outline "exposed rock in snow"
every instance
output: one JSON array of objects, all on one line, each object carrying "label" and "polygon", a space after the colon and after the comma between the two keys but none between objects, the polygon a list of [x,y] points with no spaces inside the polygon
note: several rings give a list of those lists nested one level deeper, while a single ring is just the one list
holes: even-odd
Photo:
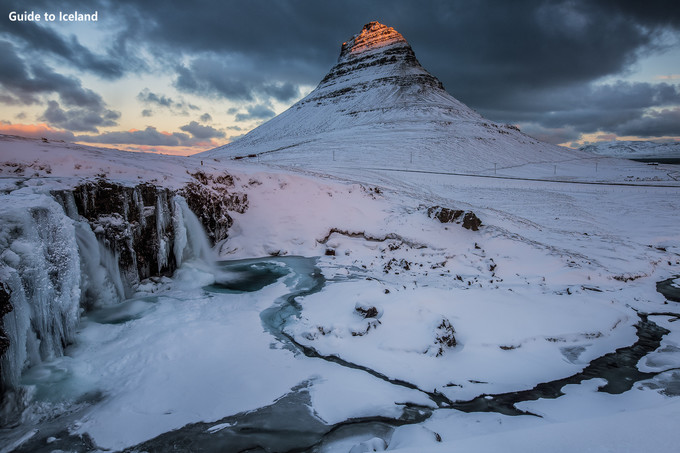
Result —
[{"label": "exposed rock in snow", "polygon": [[373,305],[362,302],[357,302],[355,305],[355,311],[360,314],[364,318],[374,318],[379,319],[382,315],[383,310]]},{"label": "exposed rock in snow", "polygon": [[[477,231],[482,224],[481,220],[471,211],[455,210],[439,206],[429,207],[427,212],[429,217],[438,219],[442,223],[461,223],[464,228],[474,231]],[[459,220],[462,215],[462,222]]]},{"label": "exposed rock in snow", "polygon": [[171,202],[173,196],[170,191],[147,183],[131,187],[127,187],[102,179],[82,183],[72,191],[61,191],[52,193],[61,203],[67,213],[73,218],[84,217],[89,223],[96,236],[115,257],[126,285],[126,294],[130,295],[133,286],[151,275],[171,274],[177,266],[171,248],[174,236],[172,225],[172,217],[174,206]]},{"label": "exposed rock in snow", "polygon": [[388,47],[392,48],[399,47],[408,46],[408,44],[401,34],[397,32],[394,28],[386,26],[376,21],[372,21],[364,26],[361,32],[348,41],[342,44],[339,61],[346,61],[360,57],[365,55],[372,51],[383,51]]},{"label": "exposed rock in snow", "polygon": [[435,343],[438,347],[436,354],[437,357],[442,356],[444,353],[445,349],[447,349],[455,347],[457,343],[454,334],[455,334],[455,330],[447,318],[443,318],[441,323],[437,326],[436,333]]}]

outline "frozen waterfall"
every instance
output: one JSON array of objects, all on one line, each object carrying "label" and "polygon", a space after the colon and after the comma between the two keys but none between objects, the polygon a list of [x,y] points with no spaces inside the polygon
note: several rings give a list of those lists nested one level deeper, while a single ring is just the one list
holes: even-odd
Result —
[{"label": "frozen waterfall", "polygon": [[[135,284],[121,268],[118,253],[110,248],[100,235],[96,235],[88,221],[79,214],[72,192],[64,191],[53,195],[33,193],[29,190],[18,190],[8,194],[0,195],[0,218],[4,219],[0,227],[0,281],[10,295],[10,303],[13,309],[2,318],[2,324],[10,341],[9,347],[1,359],[0,388],[12,388],[19,385],[22,371],[31,366],[64,354],[65,347],[74,341],[76,328],[82,312],[92,308],[118,303],[130,295],[129,288]],[[189,209],[183,197],[175,195],[169,196],[159,189],[154,206],[158,241],[153,252],[158,263],[166,268],[172,260],[178,267],[187,261],[212,263],[212,252],[200,221]],[[125,220],[130,223],[146,221],[142,218]],[[129,212],[119,213],[127,219]],[[149,212],[148,206],[139,212]]]},{"label": "frozen waterfall", "polygon": [[26,367],[63,354],[64,347],[73,340],[79,316],[81,289],[81,260],[79,256],[74,222],[67,216],[61,206],[51,196],[29,193],[13,194],[1,198],[0,215],[4,220],[0,232],[0,240],[2,277],[11,292],[10,300],[13,310],[3,318],[4,327],[10,340],[10,347],[2,358],[2,381],[5,385],[14,386],[18,383],[21,371]]}]

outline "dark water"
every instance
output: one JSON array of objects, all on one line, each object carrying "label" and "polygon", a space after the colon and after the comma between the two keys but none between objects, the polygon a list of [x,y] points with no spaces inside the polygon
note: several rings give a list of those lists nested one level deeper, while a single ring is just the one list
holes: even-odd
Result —
[{"label": "dark water", "polygon": [[633,345],[622,348],[595,359],[581,372],[566,378],[539,384],[532,389],[495,395],[483,395],[470,401],[455,404],[454,408],[467,412],[491,411],[509,415],[521,415],[526,413],[517,409],[514,405],[520,402],[541,399],[554,399],[563,395],[562,389],[565,385],[578,384],[586,380],[597,378],[603,378],[608,382],[597,390],[612,394],[619,394],[631,389],[636,382],[651,378],[661,373],[655,372],[642,372],[638,370],[637,364],[641,358],[658,348],[664,335],[671,332],[649,320],[647,315],[639,314],[640,320],[635,326],[638,339]]},{"label": "dark water", "polygon": [[635,158],[633,159],[629,159],[631,160],[639,162],[648,163],[656,163],[665,164],[680,165],[680,158]]},{"label": "dark water", "polygon": [[164,434],[125,451],[168,452],[253,452],[294,451],[314,445],[330,428],[310,411],[311,399],[307,389],[309,383],[305,382],[293,389],[287,394],[272,404],[250,412],[246,412],[227,417],[212,423],[197,423],[188,425],[178,430]]},{"label": "dark water", "polygon": [[680,278],[680,276],[675,276],[666,280],[656,283],[656,290],[663,295],[667,300],[676,302],[680,302],[680,289],[672,285],[673,280]]},{"label": "dark water", "polygon": [[268,261],[264,261],[261,259],[248,259],[217,262],[217,265],[222,272],[216,275],[216,282],[212,285],[204,287],[205,290],[215,292],[232,293],[251,292],[258,291],[275,282],[285,275],[289,274],[290,270],[285,264],[286,261],[304,260],[304,258],[298,257],[286,257],[279,259],[272,259]]}]

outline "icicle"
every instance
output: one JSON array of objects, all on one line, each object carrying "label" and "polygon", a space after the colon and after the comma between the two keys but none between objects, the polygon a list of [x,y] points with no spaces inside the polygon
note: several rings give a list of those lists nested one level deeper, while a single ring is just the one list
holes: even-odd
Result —
[{"label": "icicle", "polygon": [[[136,209],[139,214],[139,221],[142,228],[146,227],[146,219],[144,215],[144,205],[142,196],[138,187],[135,187],[132,194],[133,202],[136,206]],[[127,218],[127,206],[126,208],[126,220]]]},{"label": "icicle", "polygon": [[166,192],[158,190],[156,196],[156,233],[159,243],[157,252],[158,272],[159,273],[168,266],[170,254],[170,239],[167,233],[168,228],[172,225],[172,218]]},{"label": "icicle", "polygon": [[16,385],[23,369],[27,366],[62,355],[64,346],[73,341],[79,314],[81,267],[75,236],[74,223],[55,200],[47,195],[29,194],[14,194],[1,197],[0,212],[3,222],[0,226],[1,267],[11,290],[10,302],[14,309],[3,318],[3,324],[10,337],[10,347],[3,357],[3,382],[11,386]]},{"label": "icicle", "polygon": [[[14,309],[4,316],[2,320],[4,329],[10,340],[10,346],[2,358],[2,383],[6,386],[15,387],[18,383],[21,372],[28,360],[29,353],[27,345],[37,346],[36,340],[28,342],[28,337],[30,330],[30,320],[31,314],[30,305],[27,303],[18,271],[12,267],[0,265],[0,278],[11,291],[10,302]],[[40,357],[36,346],[32,352],[34,359]],[[6,253],[3,253],[2,257],[6,259]]]}]

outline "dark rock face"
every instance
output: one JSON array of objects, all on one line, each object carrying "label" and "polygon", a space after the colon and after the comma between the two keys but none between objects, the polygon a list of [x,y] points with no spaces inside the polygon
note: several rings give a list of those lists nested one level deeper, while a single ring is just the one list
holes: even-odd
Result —
[{"label": "dark rock face", "polygon": [[363,318],[377,318],[379,313],[377,308],[373,306],[368,307],[358,306],[359,307],[355,307],[355,309],[359,314],[363,316]]},{"label": "dark rock face", "polygon": [[427,213],[430,218],[435,218],[442,223],[461,223],[464,228],[474,231],[477,231],[482,224],[481,220],[471,211],[455,210],[439,206],[435,206],[428,208]]},{"label": "dark rock face", "polygon": [[9,347],[10,342],[8,337],[6,333],[2,327],[2,319],[5,315],[14,309],[10,303],[11,290],[4,282],[0,282],[0,358],[4,354]]},{"label": "dark rock face", "polygon": [[460,210],[453,210],[448,208],[444,208],[439,206],[435,206],[428,209],[428,217],[435,218],[442,223],[455,223],[457,219],[463,215],[464,211]]},{"label": "dark rock face", "polygon": [[146,183],[131,187],[126,187],[101,179],[96,181],[89,181],[70,191],[53,192],[53,196],[61,203],[68,215],[75,218],[82,216],[87,220],[98,239],[111,251],[116,255],[121,273],[129,286],[153,275],[170,275],[176,268],[175,258],[171,252],[174,233],[172,220],[175,208],[172,199],[173,194],[168,188],[162,188]]},{"label": "dark rock face", "polygon": [[233,221],[228,211],[243,213],[248,209],[248,201],[247,194],[233,192],[234,183],[232,175],[227,174],[215,176],[198,171],[192,175],[194,179],[178,192],[187,200],[187,204],[190,210],[195,213],[203,225],[212,245],[226,238]]},{"label": "dark rock face", "polygon": [[463,227],[470,230],[474,231],[478,231],[478,230],[482,223],[481,220],[472,212],[470,211],[465,213],[463,220]]},{"label": "dark rock face", "polygon": [[[117,257],[122,277],[128,288],[145,278],[161,275],[171,275],[177,267],[176,258],[172,251],[174,236],[173,218],[178,216],[177,207],[173,201],[175,194],[172,190],[146,183],[131,187],[122,186],[103,179],[86,182],[70,191],[56,191],[52,194],[61,204],[68,215],[73,218],[85,217],[100,242]],[[199,172],[192,175],[194,179],[176,193],[186,198],[188,208],[198,217],[205,230],[212,245],[226,238],[233,221],[228,211],[244,213],[248,206],[247,194],[233,192],[233,178],[228,174],[214,176]]]},{"label": "dark rock face", "polygon": [[[388,86],[396,87],[416,93],[444,91],[443,83],[423,69],[405,38],[393,28],[376,22],[370,22],[364,26],[361,32],[348,41],[342,44],[338,62],[321,81],[314,94],[300,102],[298,106],[342,99],[354,98],[373,89]],[[362,75],[374,69],[376,70],[368,80]],[[347,86],[349,80],[351,85]]]}]

